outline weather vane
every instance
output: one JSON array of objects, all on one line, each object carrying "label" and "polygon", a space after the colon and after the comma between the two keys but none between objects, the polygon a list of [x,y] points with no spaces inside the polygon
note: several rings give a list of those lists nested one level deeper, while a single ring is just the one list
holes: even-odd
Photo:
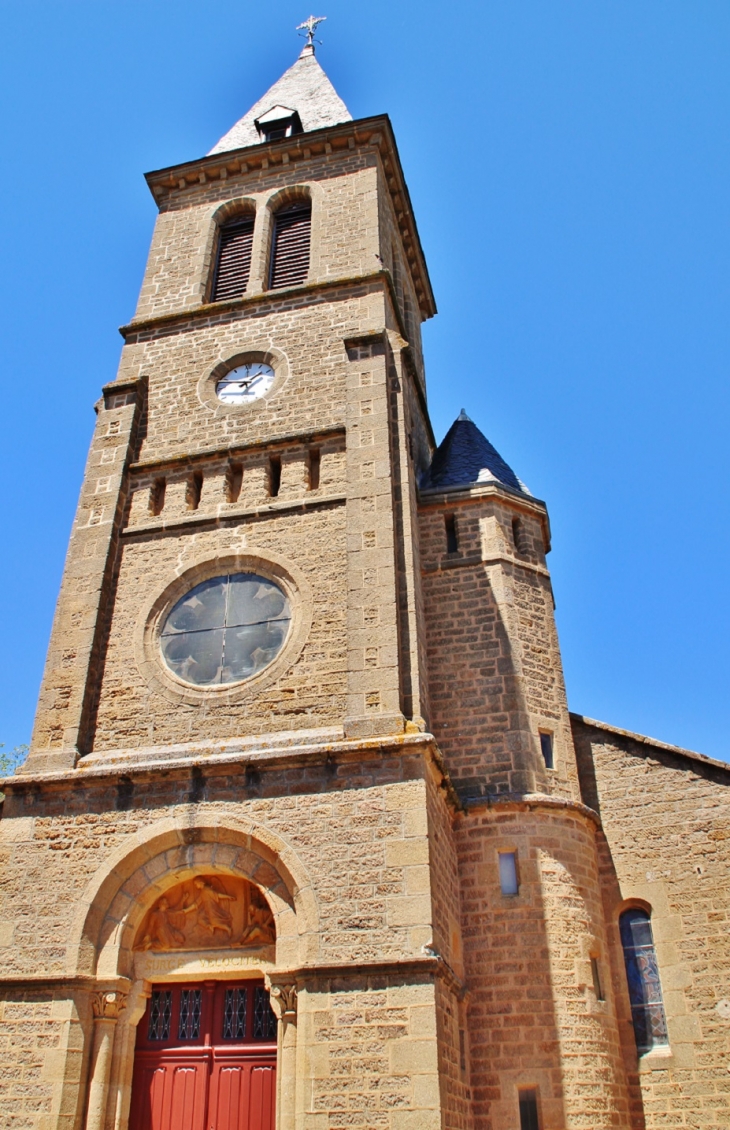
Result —
[{"label": "weather vane", "polygon": [[307,42],[306,46],[314,50],[315,32],[319,24],[325,21],[327,17],[315,17],[312,14],[308,19],[301,24],[297,26],[296,30],[304,32],[307,38]]}]

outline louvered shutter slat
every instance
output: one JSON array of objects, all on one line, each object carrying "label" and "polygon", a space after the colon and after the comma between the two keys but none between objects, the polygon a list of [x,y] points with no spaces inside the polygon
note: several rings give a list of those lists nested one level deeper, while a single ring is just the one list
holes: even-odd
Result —
[{"label": "louvered shutter slat", "polygon": [[275,217],[275,222],[270,283],[272,289],[295,285],[306,280],[309,267],[311,225],[311,207],[298,206],[278,213]]},{"label": "louvered shutter slat", "polygon": [[217,268],[212,301],[219,301],[239,297],[245,293],[250,274],[254,221],[253,217],[245,217],[223,226],[220,233]]}]

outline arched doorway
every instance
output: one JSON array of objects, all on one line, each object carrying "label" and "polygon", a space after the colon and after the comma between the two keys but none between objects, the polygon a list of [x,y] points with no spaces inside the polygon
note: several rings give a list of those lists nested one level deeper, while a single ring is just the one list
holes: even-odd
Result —
[{"label": "arched doorway", "polygon": [[[122,844],[88,883],[83,910],[73,927],[74,973],[95,977],[86,1114],[86,1130],[139,1130],[130,1114],[138,1034],[149,1020],[147,1008],[152,990],[174,984],[203,986],[206,981],[233,983],[238,979],[272,984],[272,1003],[278,1017],[276,1121],[284,1128],[294,1125],[296,1096],[297,987],[288,970],[316,960],[319,934],[318,908],[309,874],[291,848],[268,827],[242,820],[225,820],[203,803],[196,808],[197,823],[192,827],[189,819],[161,820],[149,826],[132,849]],[[78,1083],[69,1080],[66,1095],[72,1104]]]},{"label": "arched doorway", "polygon": [[153,985],[144,1017],[138,1025],[129,1130],[274,1130],[276,1083],[276,1021],[263,980]]},{"label": "arched doorway", "polygon": [[133,949],[141,957],[148,954],[152,984],[143,1017],[137,1027],[129,1130],[274,1130],[276,1082],[277,1024],[263,979],[256,979],[254,970],[235,980],[214,979],[182,981],[179,976],[154,983],[155,963],[181,960],[190,962],[230,960],[233,955],[264,958],[275,943],[274,918],[262,891],[243,878],[199,873],[171,887],[153,903],[138,926]]}]

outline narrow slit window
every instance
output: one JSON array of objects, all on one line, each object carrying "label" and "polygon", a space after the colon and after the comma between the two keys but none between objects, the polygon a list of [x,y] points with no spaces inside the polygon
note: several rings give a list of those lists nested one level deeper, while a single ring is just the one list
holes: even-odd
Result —
[{"label": "narrow slit window", "polygon": [[503,852],[499,852],[499,874],[501,891],[503,895],[510,896],[516,896],[519,892],[519,887],[517,867],[517,853],[514,851],[507,851]]},{"label": "narrow slit window", "polygon": [[633,908],[622,913],[619,922],[631,1007],[633,1024],[638,1052],[641,1056],[656,1046],[666,1046],[669,1042],[662,992],[649,913],[641,909]]},{"label": "narrow slit window", "polygon": [[512,531],[514,547],[518,554],[523,554],[523,547],[522,524],[519,518],[514,518],[512,521]]},{"label": "narrow slit window", "polygon": [[315,448],[310,448],[308,454],[307,474],[308,478],[307,483],[309,490],[315,490],[319,488],[320,484],[320,474],[321,454],[319,449]]},{"label": "narrow slit window", "polygon": [[268,484],[270,497],[277,497],[280,491],[282,466],[281,465],[281,458],[277,456],[271,456],[269,460],[269,465]]},{"label": "narrow slit window", "polygon": [[203,473],[197,472],[192,475],[188,481],[186,489],[186,504],[188,510],[196,510],[199,508],[203,486]]},{"label": "narrow slit window", "polygon": [[554,769],[554,756],[553,737],[552,733],[540,731],[540,744],[542,755],[547,769]]},{"label": "narrow slit window", "polygon": [[305,281],[309,270],[311,230],[311,205],[307,203],[299,203],[280,210],[274,215],[273,225],[269,287],[273,289],[295,285]]},{"label": "narrow slit window", "polygon": [[525,1088],[519,1090],[519,1106],[520,1130],[540,1130],[537,1088]]},{"label": "narrow slit window", "polygon": [[166,489],[166,482],[165,478],[159,478],[154,481],[150,490],[149,505],[149,513],[154,516],[159,516],[164,508]]},{"label": "narrow slit window", "polygon": [[254,217],[251,213],[231,220],[220,227],[217,258],[212,294],[212,301],[221,301],[242,296],[247,289],[250,273],[253,241]]},{"label": "narrow slit window", "polygon": [[225,489],[226,501],[230,503],[234,503],[238,501],[241,493],[243,476],[243,468],[241,463],[233,463],[229,465],[226,475]]},{"label": "narrow slit window", "polygon": [[598,958],[594,956],[590,957],[593,986],[597,1001],[605,1001],[605,996],[601,979]]},{"label": "narrow slit window", "polygon": [[446,514],[445,519],[446,547],[446,552],[450,554],[458,552],[458,539],[457,535],[455,515],[451,514]]}]

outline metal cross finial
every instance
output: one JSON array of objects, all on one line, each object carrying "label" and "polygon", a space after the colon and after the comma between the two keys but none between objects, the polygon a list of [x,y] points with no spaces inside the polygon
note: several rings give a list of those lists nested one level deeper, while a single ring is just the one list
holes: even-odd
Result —
[{"label": "metal cross finial", "polygon": [[327,17],[315,17],[312,14],[308,19],[298,26],[296,30],[300,31],[304,31],[307,37],[307,42],[306,46],[313,49],[315,32],[319,24],[325,21]]}]

